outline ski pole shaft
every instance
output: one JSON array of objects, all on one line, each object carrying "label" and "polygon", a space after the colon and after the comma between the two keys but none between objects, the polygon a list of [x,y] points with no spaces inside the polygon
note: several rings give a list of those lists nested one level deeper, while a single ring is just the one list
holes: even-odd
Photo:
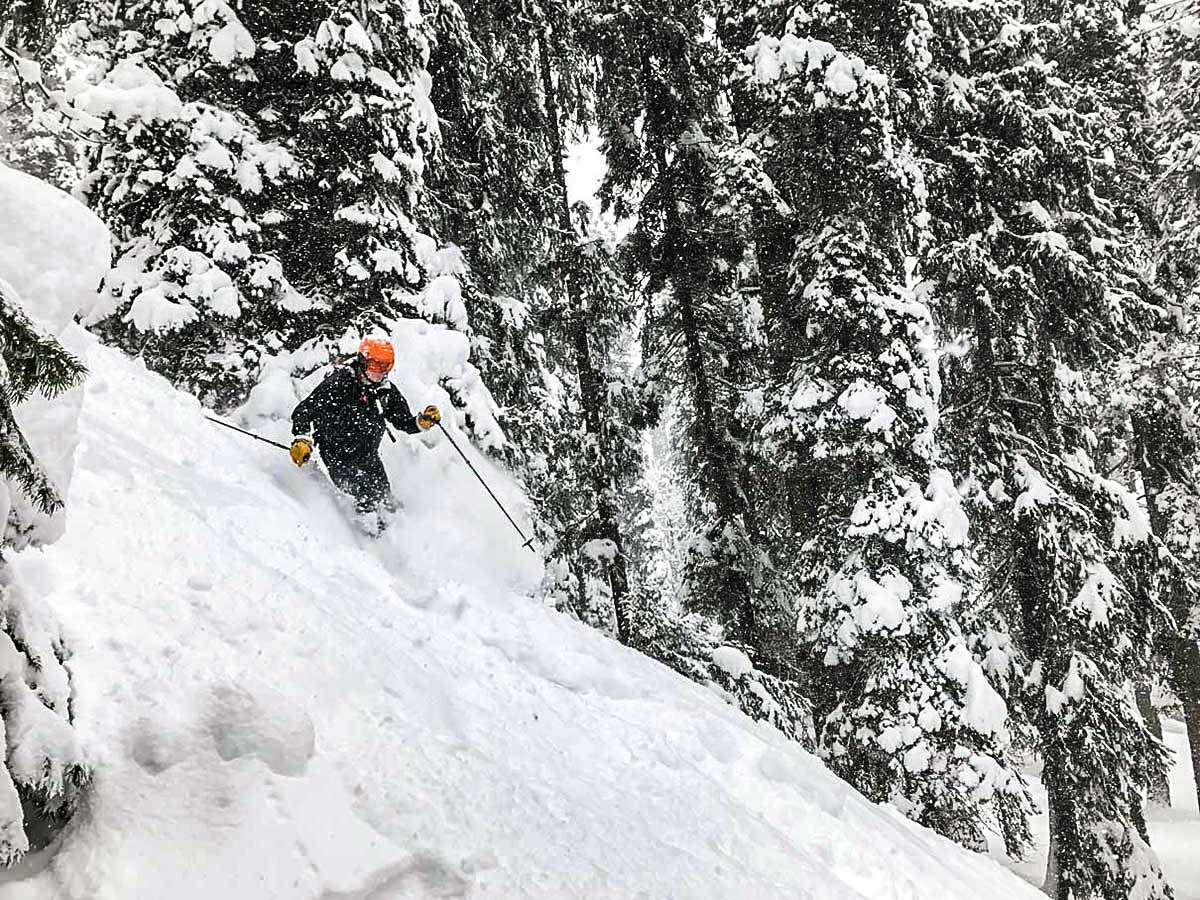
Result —
[{"label": "ski pole shaft", "polygon": [[260,436],[251,432],[210,416],[205,416],[209,421],[223,426],[252,438],[282,449],[290,451],[290,447],[286,445]]},{"label": "ski pole shaft", "polygon": [[462,450],[439,421],[438,426],[447,439],[462,458],[472,472],[523,540],[522,547],[527,547],[533,552],[537,552],[532,545],[533,537],[527,539],[517,524]]}]

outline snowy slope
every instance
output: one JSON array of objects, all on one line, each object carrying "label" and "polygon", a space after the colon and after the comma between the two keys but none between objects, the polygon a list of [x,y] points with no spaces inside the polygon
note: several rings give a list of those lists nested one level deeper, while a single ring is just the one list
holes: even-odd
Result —
[{"label": "snowy slope", "polygon": [[407,512],[386,541],[370,546],[349,528],[317,471],[295,471],[283,452],[210,425],[195,402],[110,350],[92,346],[66,534],[56,545],[17,557],[18,575],[48,599],[73,644],[77,723],[96,763],[95,793],[50,861],[32,861],[23,880],[0,884],[0,898],[388,898],[489,894],[501,897],[778,897],[881,900],[1016,900],[1041,896],[1017,877],[864,801],[797,747],[732,710],[720,698],[528,598],[540,574],[449,448],[432,436],[405,438],[387,452]]},{"label": "snowy slope", "polygon": [[[297,471],[282,452],[207,423],[197,403],[68,324],[73,313],[86,310],[107,259],[106,234],[93,217],[66,196],[0,166],[0,275],[14,284],[36,319],[86,357],[93,374],[83,390],[23,410],[31,441],[70,492],[65,534],[56,545],[14,556],[15,579],[61,623],[73,652],[76,724],[96,769],[92,796],[58,845],[0,876],[0,898],[375,898],[460,896],[488,892],[498,897],[613,897],[1014,898],[1040,896],[989,861],[964,852],[857,796],[792,743],[735,712],[718,697],[533,601],[541,571],[437,433],[384,444],[385,461],[406,511],[383,541],[371,544],[346,523],[340,502],[316,469]],[[477,438],[500,440],[461,335],[421,323],[399,323],[397,381],[414,405],[448,402],[443,383],[468,401]],[[290,360],[280,360],[244,411],[249,424],[279,440],[288,434],[283,414],[310,385],[290,382]],[[520,492],[486,461],[476,458],[511,508],[520,508]]]}]

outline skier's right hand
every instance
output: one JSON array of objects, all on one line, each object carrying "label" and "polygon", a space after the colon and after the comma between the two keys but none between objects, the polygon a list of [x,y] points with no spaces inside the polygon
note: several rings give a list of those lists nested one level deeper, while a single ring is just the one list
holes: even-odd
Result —
[{"label": "skier's right hand", "polygon": [[427,406],[417,415],[416,420],[419,427],[423,430],[427,430],[440,423],[442,417],[440,411],[437,406],[432,404]]},{"label": "skier's right hand", "polygon": [[307,438],[300,437],[294,439],[290,448],[290,456],[292,460],[298,467],[302,467],[309,459],[312,453],[312,446],[310,442]]}]

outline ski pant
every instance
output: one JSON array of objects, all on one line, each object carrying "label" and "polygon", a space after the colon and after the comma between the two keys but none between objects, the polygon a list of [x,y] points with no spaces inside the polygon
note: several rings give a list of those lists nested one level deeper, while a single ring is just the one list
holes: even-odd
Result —
[{"label": "ski pant", "polygon": [[389,481],[382,462],[377,455],[344,457],[334,454],[323,454],[322,458],[332,480],[337,487],[355,499],[358,512],[363,513],[395,509]]}]

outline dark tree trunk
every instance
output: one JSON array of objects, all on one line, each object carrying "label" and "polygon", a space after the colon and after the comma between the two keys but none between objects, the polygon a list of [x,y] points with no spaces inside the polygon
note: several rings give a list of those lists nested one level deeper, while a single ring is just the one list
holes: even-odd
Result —
[{"label": "dark tree trunk", "polygon": [[[568,324],[570,344],[573,352],[586,428],[594,449],[595,459],[590,473],[597,502],[598,536],[611,542],[615,550],[614,558],[605,565],[613,600],[618,640],[628,644],[632,637],[628,600],[629,590],[627,564],[619,526],[615,469],[615,453],[606,423],[610,415],[603,382],[592,356],[582,290],[572,271],[569,267],[565,280],[569,303]],[[539,40],[539,57],[559,205],[558,219],[562,242],[570,242],[574,233],[568,205],[560,113],[549,52],[549,26]]]},{"label": "dark tree trunk", "polygon": [[[1190,747],[1191,765],[1198,801],[1200,803],[1200,647],[1195,636],[1186,631],[1194,598],[1187,586],[1174,576],[1166,588],[1167,604],[1178,628],[1184,630],[1170,641],[1172,685],[1183,706]],[[1166,535],[1169,523],[1157,499],[1173,479],[1180,455],[1188,450],[1180,446],[1179,431],[1171,417],[1156,408],[1137,411],[1132,417],[1135,446],[1135,458],[1142,477],[1151,524],[1155,534],[1161,537]]]},{"label": "dark tree trunk", "polygon": [[1195,639],[1179,638],[1177,642],[1173,659],[1174,680],[1181,697],[1190,749],[1191,762],[1198,803],[1200,803],[1200,646]]},{"label": "dark tree trunk", "polygon": [[[1150,732],[1161,742],[1163,738],[1161,719],[1152,699],[1152,682],[1147,680],[1137,682],[1135,689],[1137,706]],[[1170,787],[1166,771],[1155,774],[1147,788],[1147,798],[1149,805],[1158,808],[1170,808]]]},{"label": "dark tree trunk", "polygon": [[[1058,841],[1056,837],[1057,833],[1056,809],[1053,803],[1049,802],[1049,791],[1048,793],[1048,816],[1049,844],[1046,871],[1042,887],[1042,891],[1049,897],[1060,900],[1059,855]],[[1068,900],[1064,896],[1061,900]]]},{"label": "dark tree trunk", "polygon": [[1044,761],[1043,777],[1046,790],[1046,803],[1050,816],[1050,853],[1046,863],[1046,875],[1042,887],[1043,892],[1055,900],[1072,900],[1073,871],[1076,867],[1071,855],[1078,852],[1080,837],[1075,812],[1075,800],[1068,785],[1061,784],[1055,773],[1060,773],[1066,766],[1062,760],[1055,760],[1052,756]]},{"label": "dark tree trunk", "polygon": [[[714,393],[705,367],[702,338],[696,317],[691,287],[682,277],[676,284],[676,294],[679,302],[686,350],[686,363],[693,386],[693,397],[699,422],[701,453],[708,458],[715,478],[713,497],[720,519],[727,522],[742,519],[750,533],[755,532],[748,504],[739,501],[741,494],[727,447],[721,439],[716,420]],[[735,622],[737,639],[748,646],[758,648],[752,585],[743,579],[740,592],[726,599]]]}]

